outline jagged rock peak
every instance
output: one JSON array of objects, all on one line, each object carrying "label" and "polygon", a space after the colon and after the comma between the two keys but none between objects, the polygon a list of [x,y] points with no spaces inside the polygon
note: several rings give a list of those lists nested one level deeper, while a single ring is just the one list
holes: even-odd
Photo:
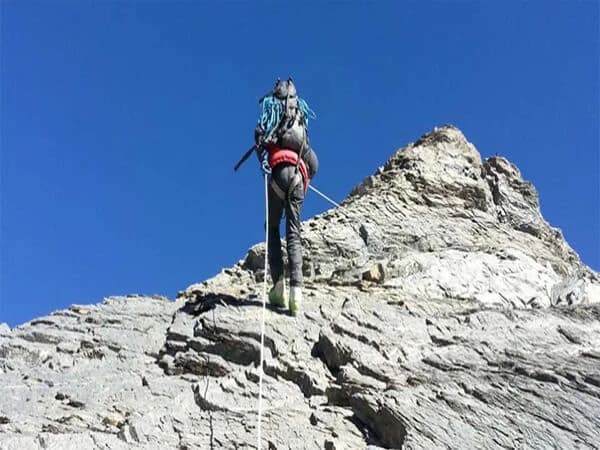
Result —
[{"label": "jagged rock peak", "polygon": [[[424,135],[416,141],[395,152],[386,163],[354,189],[343,205],[351,210],[356,202],[363,216],[378,215],[376,209],[384,204],[387,209],[417,212],[421,214],[435,214],[438,222],[451,222],[457,217],[485,219],[486,227],[493,231],[500,229],[506,233],[514,234],[507,228],[533,236],[544,242],[545,246],[560,257],[553,263],[557,271],[566,276],[576,273],[594,277],[594,273],[583,265],[576,254],[565,241],[560,230],[549,225],[544,219],[540,211],[538,193],[531,183],[523,179],[518,168],[504,157],[498,156],[489,157],[483,161],[480,154],[459,129],[451,125],[446,125]],[[404,219],[398,217],[390,219],[390,228],[403,225]],[[469,235],[462,235],[468,244],[471,240]]]},{"label": "jagged rock peak", "polygon": [[381,187],[381,183],[393,183],[396,176],[401,177],[412,172],[421,173],[432,181],[438,180],[442,181],[441,172],[450,172],[457,176],[470,176],[472,172],[480,175],[482,171],[482,163],[480,155],[473,145],[469,143],[461,131],[452,125],[446,125],[422,136],[418,140],[396,151],[388,160],[385,165],[379,168],[373,176],[367,178],[358,186],[354,190],[351,195],[361,195],[374,186]]},{"label": "jagged rock peak", "polygon": [[[506,213],[497,211],[496,206],[509,207],[511,202],[524,206],[533,213],[539,215],[539,204],[537,191],[530,182],[523,180],[519,169],[505,158],[500,156],[489,157],[483,162],[479,152],[466,138],[459,129],[451,125],[446,125],[421,136],[418,140],[395,152],[385,164],[352,191],[350,198],[371,192],[376,194],[390,189],[389,184],[410,192],[400,197],[400,201],[407,203],[423,204],[427,206],[449,206],[478,209],[500,214],[499,220],[505,219]],[[506,191],[507,187],[519,193],[517,197]]]}]

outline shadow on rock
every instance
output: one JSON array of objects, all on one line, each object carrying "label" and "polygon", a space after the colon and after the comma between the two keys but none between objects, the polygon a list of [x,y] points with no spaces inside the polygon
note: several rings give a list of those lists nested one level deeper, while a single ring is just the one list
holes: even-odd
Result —
[{"label": "shadow on rock", "polygon": [[[179,311],[194,316],[198,316],[211,310],[220,305],[228,307],[262,307],[263,302],[255,298],[247,298],[241,299],[227,294],[217,293],[208,293],[204,294],[197,294],[194,298],[189,300],[181,307]],[[276,312],[286,313],[286,311],[280,308],[276,308],[267,303],[267,308]]]}]

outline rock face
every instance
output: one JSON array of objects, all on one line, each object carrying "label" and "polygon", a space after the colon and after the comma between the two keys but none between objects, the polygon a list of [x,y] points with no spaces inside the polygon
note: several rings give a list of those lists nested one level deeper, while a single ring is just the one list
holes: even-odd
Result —
[{"label": "rock face", "polygon": [[[550,227],[540,214],[537,193],[510,162],[497,156],[484,161],[458,129],[445,125],[395,153],[385,165],[356,188],[340,207],[304,222],[306,288],[303,309],[298,319],[278,310],[266,308],[262,435],[264,449],[453,448],[600,448],[600,277],[582,263],[557,229]],[[183,290],[174,302],[163,298],[118,297],[93,306],[75,306],[13,329],[0,324],[0,449],[164,448],[256,448],[264,245],[252,247],[244,260],[211,279]]]}]

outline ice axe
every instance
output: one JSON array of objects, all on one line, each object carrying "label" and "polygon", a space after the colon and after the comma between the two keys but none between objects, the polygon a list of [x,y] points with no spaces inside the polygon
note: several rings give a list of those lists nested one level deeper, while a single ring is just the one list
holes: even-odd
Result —
[{"label": "ice axe", "polygon": [[253,145],[242,157],[239,161],[234,167],[234,171],[237,171],[242,164],[247,160],[256,149],[258,147],[255,145]]}]

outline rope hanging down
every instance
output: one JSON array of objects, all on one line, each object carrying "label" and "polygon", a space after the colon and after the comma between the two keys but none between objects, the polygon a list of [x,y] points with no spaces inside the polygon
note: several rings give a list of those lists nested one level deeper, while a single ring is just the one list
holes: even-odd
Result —
[{"label": "rope hanging down", "polygon": [[260,355],[259,378],[259,396],[258,405],[257,446],[258,450],[262,449],[261,429],[262,417],[262,395],[263,373],[264,349],[265,321],[265,316],[267,292],[268,254],[269,215],[268,212],[268,175],[264,173],[265,187],[265,214],[266,218],[265,223],[266,234],[265,245],[264,280],[263,287],[263,293],[261,327]]}]

